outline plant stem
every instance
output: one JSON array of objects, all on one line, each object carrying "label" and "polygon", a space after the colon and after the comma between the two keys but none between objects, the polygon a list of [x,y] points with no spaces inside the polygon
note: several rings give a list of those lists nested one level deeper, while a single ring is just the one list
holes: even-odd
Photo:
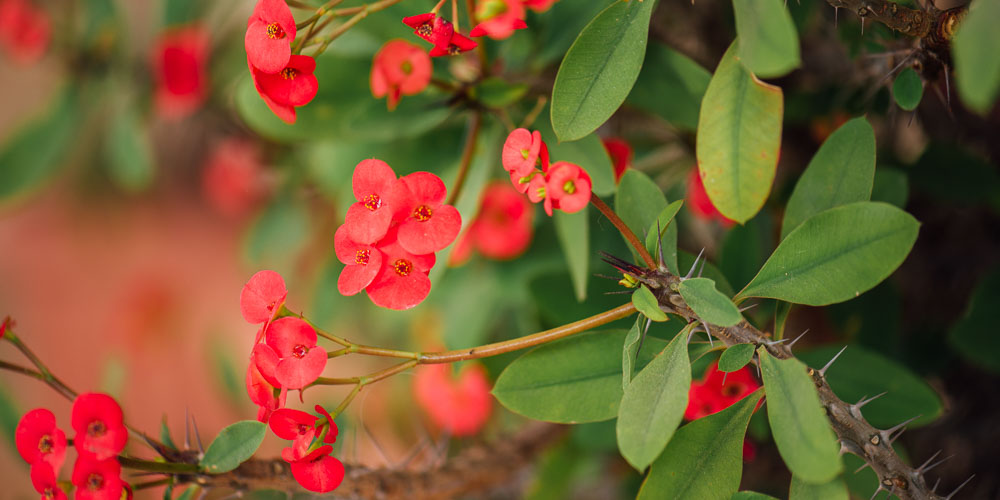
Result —
[{"label": "plant stem", "polygon": [[344,411],[361,390],[367,385],[384,379],[418,365],[418,360],[413,359],[389,367],[366,376],[359,378],[356,385],[340,404],[337,408],[330,412],[331,417],[335,417]]},{"label": "plant stem", "polygon": [[[325,37],[315,39],[314,42],[320,42],[319,48],[314,52],[313,57],[317,57],[324,52],[331,42],[340,36],[370,14],[384,9],[401,1],[402,0],[380,0],[380,1],[365,5],[360,7],[360,10],[344,23],[335,28]],[[332,11],[336,15],[339,11]],[[340,9],[345,12],[348,9]],[[309,46],[314,44],[304,45]]]},{"label": "plant stem", "polygon": [[527,128],[531,126],[543,110],[547,102],[547,96],[539,96],[535,105],[524,118],[519,128]]},{"label": "plant stem", "polygon": [[591,196],[591,202],[619,231],[637,252],[648,268],[652,269],[656,269],[657,265],[645,247],[639,240],[632,230],[621,220],[613,210],[600,199],[597,195],[592,193]]},{"label": "plant stem", "polygon": [[[47,367],[10,328],[3,337],[13,344],[29,359],[39,372],[37,378],[41,380],[72,402],[75,399],[77,394],[64,383],[52,374]],[[22,367],[20,367],[23,374],[31,374]]]},{"label": "plant stem", "polygon": [[199,472],[199,468],[197,464],[149,461],[125,456],[119,456],[118,461],[122,466],[127,468],[149,472],[168,474],[194,474]]},{"label": "plant stem", "polygon": [[591,329],[628,316],[636,312],[635,306],[630,302],[621,306],[575,322],[548,330],[514,339],[466,349],[427,353],[422,354],[418,361],[422,364],[447,363],[493,356],[538,345],[549,342]]},{"label": "plant stem", "polygon": [[314,14],[303,22],[296,24],[296,29],[300,30],[308,26],[315,24],[318,20],[329,12],[332,8],[341,3],[344,0],[330,0],[325,4],[318,8]]},{"label": "plant stem", "polygon": [[482,117],[482,112],[476,109],[470,119],[469,124],[470,129],[464,145],[457,176],[446,204],[454,205],[463,187],[473,156],[481,127]]}]

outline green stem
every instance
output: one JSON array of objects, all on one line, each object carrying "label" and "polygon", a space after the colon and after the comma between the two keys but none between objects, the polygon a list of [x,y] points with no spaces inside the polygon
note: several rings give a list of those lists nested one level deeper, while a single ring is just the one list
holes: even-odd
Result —
[{"label": "green stem", "polygon": [[[333,29],[326,37],[316,38],[313,42],[303,46],[306,47],[320,43],[319,48],[314,52],[313,57],[317,57],[324,52],[330,43],[354,26],[371,13],[382,10],[401,1],[402,0],[380,0],[380,1],[362,6],[352,17],[342,24]],[[348,9],[341,9],[342,12]]]},{"label": "green stem", "polygon": [[158,473],[169,474],[195,474],[199,472],[199,468],[197,464],[149,461],[125,456],[119,456],[118,461],[123,467],[135,470]]},{"label": "green stem", "polygon": [[478,110],[473,112],[469,122],[469,132],[466,139],[461,158],[458,173],[447,201],[445,204],[454,205],[458,198],[462,190],[475,150],[476,145],[481,127],[482,119],[482,112]]},{"label": "green stem", "polygon": [[648,268],[653,269],[657,268],[656,263],[643,244],[639,240],[635,234],[617,215],[613,210],[600,199],[597,195],[592,193],[590,201],[619,231],[637,252]]}]

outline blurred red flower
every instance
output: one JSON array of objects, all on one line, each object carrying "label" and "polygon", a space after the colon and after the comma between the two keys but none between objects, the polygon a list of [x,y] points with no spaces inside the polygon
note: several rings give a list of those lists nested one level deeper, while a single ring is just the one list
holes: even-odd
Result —
[{"label": "blurred red flower", "polygon": [[634,157],[634,152],[630,145],[623,139],[619,137],[609,137],[607,138],[602,138],[602,142],[612,161],[616,183],[620,181],[621,177],[632,162]]},{"label": "blurred red flower", "polygon": [[58,468],[54,469],[51,464],[45,461],[40,461],[33,464],[31,467],[30,475],[33,487],[41,496],[41,500],[63,500],[67,498],[66,494],[59,486],[57,481],[56,472]]},{"label": "blurred red flower", "polygon": [[423,91],[431,81],[432,65],[429,55],[421,48],[403,40],[396,39],[385,43],[374,58],[370,78],[370,85],[373,96],[377,98],[387,96],[387,105],[389,110],[395,109],[402,95],[414,95]]},{"label": "blurred red flower", "polygon": [[524,5],[521,0],[478,0],[476,7],[476,17],[480,22],[470,31],[470,36],[474,37],[487,36],[496,40],[506,39],[516,30],[528,28],[524,20],[526,14]]},{"label": "blurred red flower", "polygon": [[488,420],[492,411],[493,401],[490,392],[490,383],[482,364],[465,364],[456,379],[451,375],[451,367],[445,364],[424,365],[417,368],[414,377],[414,391],[417,402],[435,425],[455,436],[469,436],[478,433]]},{"label": "blurred red flower", "polygon": [[466,260],[474,249],[485,257],[501,260],[514,258],[524,252],[530,244],[533,234],[533,226],[534,212],[531,208],[531,204],[513,188],[505,183],[497,181],[487,186],[483,192],[478,214],[459,241],[451,254],[450,263],[456,265]]},{"label": "blurred red flower", "polygon": [[267,189],[264,182],[265,170],[258,145],[254,142],[239,138],[231,137],[218,142],[205,160],[202,177],[202,191],[205,197],[212,206],[224,215],[236,217],[246,214],[265,196]]},{"label": "blurred red flower", "polygon": [[713,362],[708,368],[702,380],[692,382],[689,393],[688,404],[684,414],[684,419],[693,420],[724,410],[758,389],[760,385],[750,372],[749,368],[745,367],[739,370],[728,373],[719,371],[717,362]]},{"label": "blurred red flower", "polygon": [[722,215],[716,208],[709,198],[706,192],[698,169],[694,168],[689,176],[687,186],[687,195],[686,204],[693,214],[698,218],[707,221],[719,220],[726,227],[732,226],[735,222]]},{"label": "blurred red flower", "polygon": [[40,59],[45,53],[51,40],[51,23],[48,13],[44,10],[33,5],[27,0],[0,0],[0,46],[4,47],[9,57],[16,62],[24,64],[32,63]]},{"label": "blurred red flower", "polygon": [[151,56],[151,64],[156,82],[155,99],[156,107],[161,116],[175,119],[187,116],[199,109],[207,96],[209,87],[207,67],[210,51],[210,34],[202,25],[191,25],[186,27],[171,29],[162,33],[154,44]]}]

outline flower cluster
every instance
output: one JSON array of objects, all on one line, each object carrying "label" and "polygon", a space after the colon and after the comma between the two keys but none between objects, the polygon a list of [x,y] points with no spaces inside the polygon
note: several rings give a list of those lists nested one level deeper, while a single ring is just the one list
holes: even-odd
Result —
[{"label": "flower cluster", "polygon": [[44,10],[31,4],[29,0],[0,0],[0,44],[14,61],[24,64],[31,63],[41,58],[45,53],[51,40],[51,24],[48,13]]},{"label": "flower cluster", "polygon": [[412,308],[428,295],[431,285],[428,274],[436,261],[435,253],[451,244],[461,229],[461,216],[453,206],[445,204],[446,188],[440,178],[429,172],[416,172],[398,179],[390,166],[381,160],[367,158],[357,165],[353,174],[353,191],[357,201],[348,208],[344,224],[337,229],[334,239],[336,256],[345,266],[338,279],[338,289],[342,295],[355,295],[363,289],[377,306],[400,310]]},{"label": "flower cluster", "polygon": [[466,364],[458,375],[457,380],[451,375],[451,367],[444,364],[424,365],[416,369],[414,379],[414,392],[417,402],[428,416],[434,425],[454,436],[460,437],[477,434],[487,422],[492,411],[493,401],[490,395],[490,384],[483,366],[479,364]]},{"label": "flower cluster", "polygon": [[437,10],[444,2],[442,1],[430,12],[413,16],[406,17],[401,21],[414,30],[414,34],[433,45],[429,53],[431,57],[461,54],[477,47],[477,43],[459,32],[451,22],[437,15]]},{"label": "flower cluster", "polygon": [[708,368],[702,380],[692,382],[689,392],[688,405],[684,414],[684,419],[695,420],[722,411],[758,389],[760,385],[747,367],[728,373],[719,371],[717,362],[713,362]]},{"label": "flower cluster", "polygon": [[699,169],[695,168],[689,176],[687,186],[687,195],[685,204],[697,218],[709,222],[716,220],[722,223],[723,226],[729,227],[735,224],[735,222],[722,215],[714,205],[708,196],[705,189],[703,182],[699,173]]},{"label": "flower cluster", "polygon": [[[71,482],[77,490],[76,497],[97,500],[119,500],[124,489],[128,489],[128,485],[120,478],[121,468],[116,456],[124,449],[129,431],[124,427],[122,410],[116,401],[108,395],[100,393],[88,393],[78,396],[74,401],[71,412],[71,425],[75,432],[74,443],[78,456],[73,468]],[[15,443],[20,456],[32,466],[30,473],[32,484],[43,500],[66,499],[66,495],[57,482],[57,475],[64,462],[67,446],[66,434],[57,427],[54,414],[49,409],[39,408],[30,411],[22,417],[15,430]]]},{"label": "flower cluster", "polygon": [[206,99],[209,86],[207,67],[210,50],[210,34],[205,27],[196,24],[184,27],[171,29],[160,35],[154,45],[151,55],[151,65],[157,83],[155,93],[155,104],[160,115],[169,118],[181,118],[195,112]]},{"label": "flower cluster", "polygon": [[[257,420],[267,422],[273,412],[285,405],[287,391],[274,377],[274,364],[268,365],[270,378],[266,378],[257,365],[256,354],[260,345],[266,345],[265,333],[283,306],[287,293],[284,281],[278,273],[268,270],[255,273],[244,286],[241,292],[240,303],[242,316],[250,323],[262,325],[258,331],[251,354],[246,380],[248,395],[259,408]],[[272,357],[264,361],[274,361]]]},{"label": "flower cluster", "polygon": [[516,189],[522,193],[527,193],[529,200],[535,203],[542,201],[546,213],[551,216],[554,208],[570,213],[580,211],[588,204],[591,196],[591,180],[589,174],[581,167],[572,163],[561,161],[550,164],[548,148],[538,131],[531,132],[523,128],[517,128],[509,134],[502,148],[502,164],[505,170],[509,172],[511,181]]},{"label": "flower cluster", "polygon": [[526,250],[532,241],[534,212],[529,202],[514,189],[504,182],[494,182],[487,186],[483,192],[478,214],[460,238],[450,256],[449,265],[459,265],[469,258],[474,249],[487,258],[502,260],[515,258]]},{"label": "flower cluster", "polygon": [[370,85],[372,93],[376,98],[387,97],[387,105],[389,110],[394,110],[402,95],[414,95],[423,91],[431,81],[432,65],[429,55],[418,46],[397,38],[386,43],[374,57],[370,78]]},{"label": "flower cluster", "polygon": [[298,410],[285,408],[277,410],[272,414],[268,424],[273,433],[283,439],[292,441],[292,446],[282,449],[281,457],[288,462],[293,476],[302,487],[310,491],[322,493],[330,492],[338,487],[344,479],[345,473],[344,465],[330,454],[332,450],[331,444],[335,442],[338,434],[338,428],[329,414],[321,405],[316,405],[315,410],[322,416],[320,417]]},{"label": "flower cluster", "polygon": [[296,35],[296,25],[290,9],[284,0],[259,0],[248,22],[245,38],[245,47],[250,71],[256,89],[270,109],[286,123],[296,122],[296,107],[308,104],[315,96],[318,90],[318,81],[314,75],[315,61],[312,57],[292,53],[291,44]]}]

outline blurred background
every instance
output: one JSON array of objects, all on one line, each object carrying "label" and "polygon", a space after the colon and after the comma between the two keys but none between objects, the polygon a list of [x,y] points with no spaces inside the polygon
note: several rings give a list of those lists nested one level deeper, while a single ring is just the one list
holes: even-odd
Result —
[{"label": "blurred background", "polygon": [[[529,218],[523,248],[477,248],[466,261],[445,250],[431,276],[433,289],[425,304],[405,313],[379,310],[363,295],[342,298],[335,289],[341,267],[332,253],[332,236],[350,200],[350,175],[357,161],[377,155],[401,174],[432,170],[450,186],[456,174],[469,113],[438,88],[410,97],[392,114],[367,89],[371,57],[390,37],[416,39],[398,19],[428,10],[434,2],[406,2],[370,17],[331,46],[317,64],[321,92],[290,127],[273,117],[252,89],[242,41],[251,0],[57,1],[0,0],[0,145],[0,314],[12,314],[18,335],[75,391],[105,391],[120,400],[129,423],[156,436],[164,418],[176,441],[183,441],[186,414],[194,416],[205,445],[224,425],[257,415],[243,384],[255,327],[244,322],[238,310],[239,289],[257,269],[276,269],[289,284],[288,306],[328,330],[361,343],[405,349],[458,348],[514,337],[582,318],[625,302],[615,281],[591,277],[580,303],[550,221],[539,211]],[[1000,431],[993,422],[1000,409],[1000,343],[994,318],[1000,304],[1000,118],[996,107],[984,117],[965,110],[939,74],[921,74],[925,97],[915,112],[895,107],[884,76],[901,60],[892,52],[909,42],[870,22],[862,38],[857,17],[841,11],[837,24],[825,2],[789,3],[802,40],[803,68],[775,82],[785,90],[786,109],[780,165],[769,205],[745,226],[733,226],[700,206],[691,182],[698,104],[710,71],[734,35],[729,1],[661,2],[654,16],[646,66],[625,106],[599,133],[623,139],[634,153],[624,163],[647,174],[672,199],[688,200],[678,222],[682,268],[703,247],[713,264],[705,272],[730,289],[742,288],[776,246],[782,206],[822,140],[850,117],[866,115],[878,134],[878,163],[873,198],[903,207],[923,223],[913,253],[891,279],[854,301],[826,308],[795,307],[786,329],[795,334],[809,328],[803,357],[813,365],[829,358],[829,345],[851,342],[914,374],[932,388],[917,402],[887,399],[883,418],[907,418],[892,409],[926,406],[930,410],[899,442],[916,464],[940,449],[955,457],[937,469],[946,492],[977,472],[962,498],[1000,498]],[[579,426],[498,497],[599,498],[634,495],[640,479],[616,454],[613,422]],[[366,389],[342,420],[338,454],[344,461],[374,467],[396,466],[440,431],[412,397],[413,376],[405,374]],[[503,102],[516,117],[526,115],[550,90],[558,62],[581,29],[607,2],[563,0],[545,14],[528,14],[529,29],[487,49],[515,98]],[[16,454],[11,437],[20,415],[32,408],[49,407],[67,429],[70,404],[41,383],[0,371],[0,479],[4,498],[34,498],[27,467]],[[506,133],[499,117],[486,119],[469,179],[457,205],[468,223],[477,212],[485,185],[506,175],[499,167],[499,148]],[[763,423],[750,425],[757,452],[746,462],[743,487],[784,497],[789,479]],[[610,224],[590,213],[590,271],[615,274],[597,259],[597,249],[625,257],[629,250]],[[453,454],[471,442],[503,439],[525,422],[496,405],[480,437],[450,442]],[[329,364],[325,376],[354,376],[384,366],[377,360],[348,356]],[[435,77],[467,84],[475,69],[468,58],[435,61]],[[290,397],[290,407],[336,406],[345,391],[324,388],[308,390],[305,405]],[[849,483],[857,497],[868,498],[876,483],[867,470]],[[575,154],[611,165],[596,139]],[[775,307],[765,301],[750,313],[759,326],[771,323]],[[428,467],[448,453],[423,450],[412,466]],[[516,354],[483,362],[492,380]],[[284,443],[269,435],[260,454],[276,457]],[[0,359],[22,362],[10,344],[0,344]],[[548,113],[543,111],[535,127],[546,131]],[[152,453],[133,443],[130,451],[149,457]],[[652,334],[670,338],[672,325]]]}]

